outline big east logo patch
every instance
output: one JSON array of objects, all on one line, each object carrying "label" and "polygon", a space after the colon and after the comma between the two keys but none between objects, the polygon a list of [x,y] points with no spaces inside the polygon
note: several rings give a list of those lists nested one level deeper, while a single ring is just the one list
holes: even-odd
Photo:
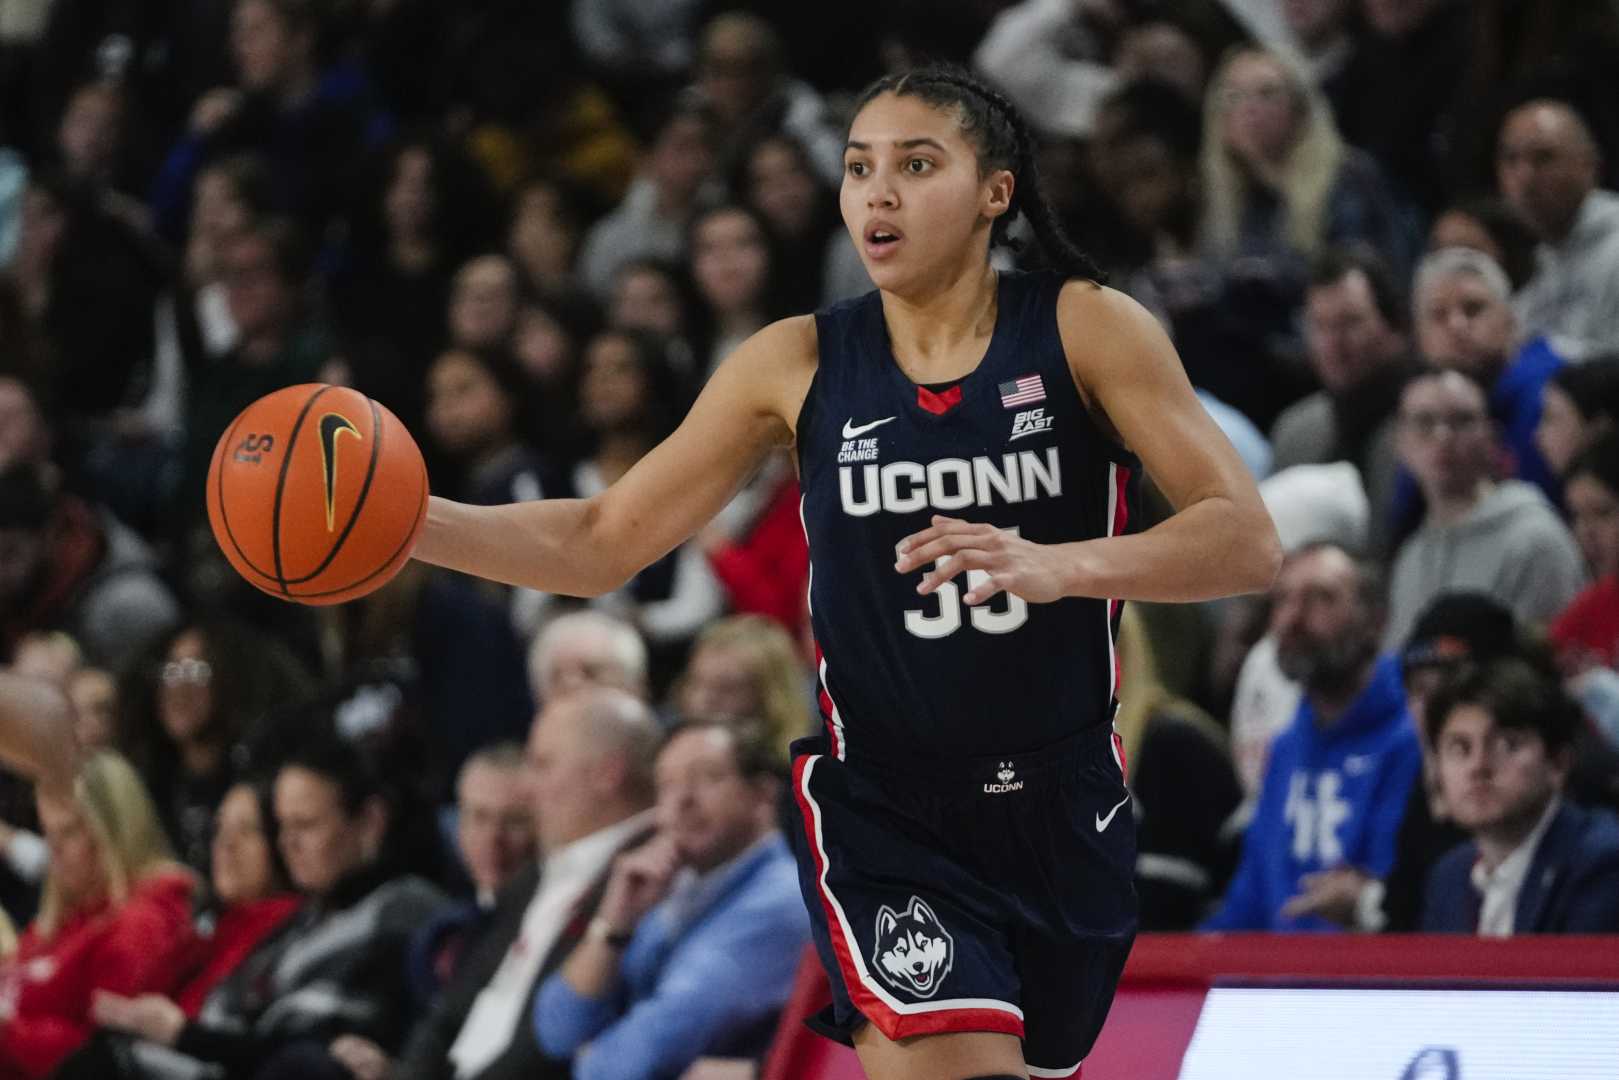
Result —
[{"label": "big east logo patch", "polygon": [[877,916],[874,955],[877,969],[889,983],[923,998],[933,997],[950,969],[953,956],[953,941],[927,904],[913,896],[907,909],[898,913],[884,904]]}]

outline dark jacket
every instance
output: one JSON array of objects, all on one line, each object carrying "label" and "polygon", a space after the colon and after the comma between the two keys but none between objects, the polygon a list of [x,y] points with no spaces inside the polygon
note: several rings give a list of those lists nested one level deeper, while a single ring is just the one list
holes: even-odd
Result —
[{"label": "dark jacket", "polygon": [[[1619,819],[1606,811],[1588,810],[1566,801],[1555,815],[1536,850],[1516,903],[1514,933],[1606,934],[1619,932]],[[1440,861],[1428,879],[1422,924],[1424,932],[1475,933],[1482,899],[1471,883],[1471,871],[1478,857],[1477,845],[1470,841],[1455,848]]]},{"label": "dark jacket", "polygon": [[[450,1080],[455,1071],[448,1054],[480,993],[493,977],[522,928],[523,919],[540,882],[540,865],[536,864],[524,870],[501,891],[489,925],[467,955],[463,957],[433,1009],[413,1031],[392,1072],[392,1080]],[[531,1023],[518,1022],[510,1045],[492,1064],[472,1080],[569,1080],[571,1063],[545,1058],[535,1038]],[[520,1016],[531,1017],[535,993],[548,975],[557,970],[580,942],[604,894],[608,875],[604,872],[577,904],[573,916],[543,962]],[[625,851],[647,839],[643,831],[625,842]]]}]

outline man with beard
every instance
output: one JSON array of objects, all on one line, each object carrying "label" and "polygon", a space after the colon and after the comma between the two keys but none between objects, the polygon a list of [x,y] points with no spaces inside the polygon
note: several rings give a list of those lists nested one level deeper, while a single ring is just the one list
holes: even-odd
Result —
[{"label": "man with beard", "polygon": [[1377,877],[1386,874],[1393,861],[1395,841],[1411,788],[1420,770],[1420,747],[1408,715],[1399,666],[1394,659],[1377,655],[1383,613],[1382,580],[1374,567],[1360,563],[1337,545],[1322,543],[1305,546],[1287,558],[1273,588],[1270,630],[1277,640],[1278,661],[1284,673],[1302,686],[1305,693],[1292,723],[1274,742],[1255,814],[1247,829],[1241,861],[1222,906],[1202,927],[1207,930],[1333,930],[1335,925],[1316,915],[1291,916],[1283,913],[1285,903],[1300,892],[1305,875],[1351,865]]}]

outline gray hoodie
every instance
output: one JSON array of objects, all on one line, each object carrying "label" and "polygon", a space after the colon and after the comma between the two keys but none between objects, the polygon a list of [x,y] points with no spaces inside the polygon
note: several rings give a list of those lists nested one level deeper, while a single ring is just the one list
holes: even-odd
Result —
[{"label": "gray hoodie", "polygon": [[1564,608],[1585,583],[1584,561],[1572,537],[1542,493],[1534,485],[1510,479],[1499,484],[1464,519],[1445,527],[1427,522],[1400,547],[1394,561],[1384,648],[1390,651],[1401,647],[1419,615],[1440,593],[1456,590],[1483,591],[1512,609],[1520,619],[1542,624]]}]

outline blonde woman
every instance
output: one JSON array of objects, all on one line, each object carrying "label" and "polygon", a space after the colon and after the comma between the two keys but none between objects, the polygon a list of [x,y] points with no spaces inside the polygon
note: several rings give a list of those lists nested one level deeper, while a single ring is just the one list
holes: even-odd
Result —
[{"label": "blonde woman", "polygon": [[745,717],[760,721],[781,764],[786,765],[788,743],[810,731],[811,719],[807,672],[790,635],[775,621],[759,615],[737,615],[715,621],[700,634],[675,691],[676,709],[682,719],[696,721],[725,717]]},{"label": "blonde woman", "polygon": [[1201,237],[1207,253],[1269,262],[1270,275],[1295,278],[1302,290],[1304,267],[1327,247],[1364,243],[1379,251],[1404,277],[1416,239],[1406,212],[1395,200],[1372,158],[1344,144],[1324,98],[1296,66],[1277,51],[1242,46],[1229,54],[1216,73],[1205,100],[1205,122],[1200,165],[1204,201]]},{"label": "blonde woman", "polygon": [[38,799],[39,815],[50,853],[39,913],[20,939],[15,955],[0,971],[0,1076],[7,1079],[45,1077],[91,1035],[90,1000],[98,989],[128,994],[167,990],[175,983],[191,940],[192,875],[173,860],[151,800],[137,773],[121,755],[100,750],[81,763],[69,793],[42,793]]}]

